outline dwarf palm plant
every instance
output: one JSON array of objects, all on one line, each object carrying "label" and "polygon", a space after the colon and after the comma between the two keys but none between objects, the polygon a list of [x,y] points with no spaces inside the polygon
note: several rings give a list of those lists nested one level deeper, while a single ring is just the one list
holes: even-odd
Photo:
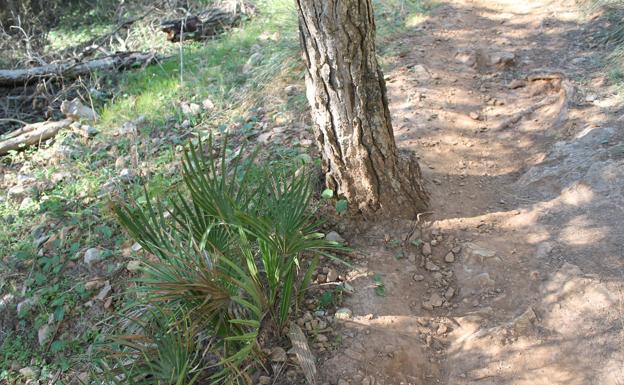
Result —
[{"label": "dwarf palm plant", "polygon": [[[315,259],[302,259],[305,255],[325,252],[340,245],[323,240],[316,231],[317,226],[308,207],[311,196],[310,182],[306,174],[287,173],[256,164],[251,157],[244,160],[242,150],[228,160],[225,141],[219,150],[209,139],[206,145],[190,146],[184,155],[182,184],[168,199],[147,202],[143,207],[136,204],[114,206],[114,210],[122,224],[132,236],[152,257],[144,260],[144,274],[140,280],[140,287],[149,303],[188,315],[194,329],[210,333],[215,338],[210,351],[219,357],[218,370],[212,381],[237,381],[244,378],[244,370],[271,334],[282,334],[290,313],[309,281],[311,272],[315,267]],[[172,318],[170,327],[177,324]]]}]

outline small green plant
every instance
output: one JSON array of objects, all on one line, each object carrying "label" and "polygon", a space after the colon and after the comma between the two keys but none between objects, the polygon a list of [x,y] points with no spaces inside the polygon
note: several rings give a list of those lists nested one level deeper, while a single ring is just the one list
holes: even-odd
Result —
[{"label": "small green plant", "polygon": [[[145,276],[139,279],[140,289],[149,306],[157,306],[174,315],[163,322],[159,316],[156,330],[164,330],[166,336],[178,322],[174,321],[181,313],[193,323],[183,334],[192,333],[194,342],[199,338],[193,330],[200,330],[212,338],[209,349],[211,357],[218,357],[217,362],[205,367],[212,371],[211,381],[239,382],[245,378],[245,371],[261,354],[262,348],[269,338],[281,338],[291,312],[309,283],[317,262],[302,255],[321,253],[339,247],[321,238],[308,206],[311,195],[310,181],[306,175],[255,165],[252,156],[243,161],[243,149],[234,155],[227,151],[227,141],[217,148],[209,138],[206,146],[200,141],[197,148],[190,146],[183,156],[183,182],[169,198],[153,201],[146,196],[145,205],[112,206],[120,222],[153,258],[143,260]],[[123,364],[124,378],[154,376],[152,366]],[[143,352],[145,348],[132,345],[133,336],[118,336],[113,339],[124,343],[115,345],[122,356],[133,349]],[[199,363],[176,369],[176,373],[207,364],[199,358]],[[121,363],[107,363],[111,373],[119,370]],[[177,384],[180,377],[176,376],[175,381],[162,379],[162,384]],[[149,329],[154,322],[148,321],[140,329]],[[161,347],[156,343],[157,357],[162,356]],[[184,372],[188,382],[192,373]],[[186,355],[185,361],[196,355]]]},{"label": "small green plant", "polygon": [[385,286],[380,275],[377,273],[373,276],[374,288],[375,294],[381,297],[385,297],[386,293],[385,290]]}]

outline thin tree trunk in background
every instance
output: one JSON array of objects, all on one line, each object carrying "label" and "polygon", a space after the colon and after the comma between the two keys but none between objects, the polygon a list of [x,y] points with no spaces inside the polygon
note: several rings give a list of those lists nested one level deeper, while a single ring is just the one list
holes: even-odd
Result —
[{"label": "thin tree trunk in background", "polygon": [[371,0],[297,0],[303,56],[307,67],[306,80],[307,93],[316,127],[317,140],[322,153],[327,186],[348,200],[350,208],[366,215],[413,217],[426,209],[428,196],[423,187],[420,169],[414,155],[399,155],[394,138],[383,75],[377,63],[375,44],[375,27]]}]

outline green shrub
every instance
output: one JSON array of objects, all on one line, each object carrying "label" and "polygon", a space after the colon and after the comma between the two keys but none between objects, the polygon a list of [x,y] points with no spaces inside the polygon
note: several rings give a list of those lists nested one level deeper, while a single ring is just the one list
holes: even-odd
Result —
[{"label": "green shrub", "polygon": [[[161,350],[177,352],[176,358],[188,363],[175,369],[187,382],[206,371],[212,371],[211,381],[233,383],[245,379],[245,369],[260,355],[264,346],[270,339],[282,337],[290,315],[309,282],[316,260],[303,256],[324,253],[340,245],[322,240],[309,207],[311,192],[310,182],[305,172],[289,172],[256,164],[253,157],[243,160],[243,149],[233,155],[227,150],[227,141],[218,148],[209,139],[206,147],[200,142],[197,148],[191,145],[184,154],[183,182],[167,200],[152,202],[148,198],[144,208],[136,204],[114,206],[114,210],[122,224],[151,257],[143,260],[144,270],[138,286],[149,308],[167,309],[156,317],[150,311],[142,315],[134,309],[130,319],[140,320],[145,325],[135,330],[143,339],[150,334],[145,331],[154,328],[163,336],[170,336],[170,340],[157,339],[164,343],[134,344],[136,336],[116,337],[111,342],[123,354],[135,357],[121,366],[127,372],[122,378],[158,378],[161,384],[176,384],[179,378],[167,380],[149,368],[172,367]],[[170,347],[177,344],[192,347],[198,347],[200,336],[192,330],[200,330],[210,335],[210,355],[218,357],[217,364],[195,363],[196,354]],[[192,321],[183,332],[179,331],[179,318]],[[137,357],[150,357],[146,366]],[[156,348],[158,354],[145,352]],[[116,366],[108,364],[110,373]],[[154,366],[154,356],[160,363]]]}]

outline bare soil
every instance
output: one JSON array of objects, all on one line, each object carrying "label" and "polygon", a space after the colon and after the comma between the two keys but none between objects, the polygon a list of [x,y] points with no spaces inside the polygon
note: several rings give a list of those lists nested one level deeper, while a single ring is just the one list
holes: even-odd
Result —
[{"label": "bare soil", "polygon": [[[423,213],[418,220],[350,224],[343,234],[361,257],[347,278],[356,290],[344,304],[353,311],[353,318],[339,324],[340,348],[317,364],[323,383],[378,384],[550,384],[587,384],[614,385],[624,383],[623,314],[624,175],[623,108],[612,86],[600,73],[600,52],[592,43],[592,34],[598,23],[579,12],[575,2],[556,0],[456,0],[444,1],[416,28],[408,31],[396,43],[399,53],[391,71],[386,73],[398,147],[418,152],[431,197],[430,213]],[[375,293],[374,273],[383,279],[385,297]]]}]

